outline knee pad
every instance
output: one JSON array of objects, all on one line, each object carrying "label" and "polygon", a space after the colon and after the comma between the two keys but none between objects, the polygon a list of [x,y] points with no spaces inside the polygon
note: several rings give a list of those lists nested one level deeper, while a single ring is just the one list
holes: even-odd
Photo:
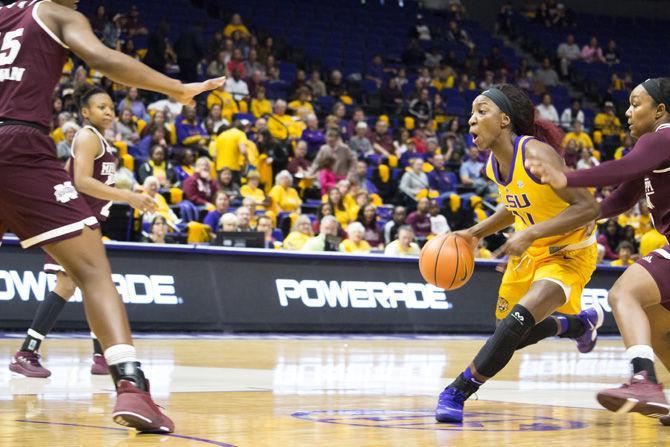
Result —
[{"label": "knee pad", "polygon": [[473,362],[477,372],[486,377],[491,377],[498,373],[509,361],[520,343],[526,338],[535,325],[535,320],[533,316],[523,305],[516,304],[508,315],[501,321],[493,335],[489,338],[484,346],[478,353]]}]

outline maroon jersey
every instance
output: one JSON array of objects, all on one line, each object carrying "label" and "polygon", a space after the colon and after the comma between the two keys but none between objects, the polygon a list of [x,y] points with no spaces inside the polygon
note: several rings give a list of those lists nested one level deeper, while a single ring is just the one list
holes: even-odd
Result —
[{"label": "maroon jersey", "polygon": [[61,76],[63,66],[67,59],[68,47],[37,17],[37,12],[42,2],[34,1],[18,1],[10,5],[0,7],[0,92],[0,118],[20,120],[33,122],[49,128],[52,121],[52,94]]},{"label": "maroon jersey", "polygon": [[645,134],[637,141],[633,149],[625,156],[618,160],[605,162],[594,168],[567,173],[568,186],[577,187],[620,185],[601,204],[601,211],[602,217],[612,217],[622,213],[633,207],[641,198],[646,196],[646,200],[656,229],[670,239],[670,124],[665,124],[658,127],[655,132]]},{"label": "maroon jersey", "polygon": [[[68,171],[73,180],[75,180],[74,161],[76,157],[77,137],[81,132],[91,131],[96,135],[100,143],[99,151],[94,161],[93,172],[93,178],[111,187],[115,186],[116,160],[112,148],[101,134],[94,127],[87,125],[82,128],[74,137],[71,150],[72,154],[72,160],[68,164]],[[95,215],[99,222],[104,222],[109,215],[109,209],[112,205],[112,201],[96,198],[86,194],[80,193],[87,203]]]}]

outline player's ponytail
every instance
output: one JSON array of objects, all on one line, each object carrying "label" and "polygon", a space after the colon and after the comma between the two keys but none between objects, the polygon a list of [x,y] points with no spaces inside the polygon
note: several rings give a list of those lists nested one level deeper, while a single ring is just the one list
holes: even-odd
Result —
[{"label": "player's ponytail", "polygon": [[79,111],[80,110],[88,105],[88,102],[91,97],[97,94],[107,94],[107,92],[101,88],[95,85],[85,84],[76,89],[73,96],[76,105]]},{"label": "player's ponytail", "polygon": [[543,142],[553,147],[558,153],[562,153],[562,148],[563,132],[555,125],[547,121],[535,119],[535,108],[532,102],[525,92],[517,86],[510,84],[499,84],[492,87],[502,92],[509,102],[512,115],[510,118],[512,122],[513,130],[517,135],[531,135]]}]

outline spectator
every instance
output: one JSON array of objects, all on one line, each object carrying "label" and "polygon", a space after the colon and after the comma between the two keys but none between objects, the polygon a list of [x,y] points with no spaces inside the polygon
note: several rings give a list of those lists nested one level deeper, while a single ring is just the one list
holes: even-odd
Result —
[{"label": "spectator", "polygon": [[121,141],[129,145],[137,145],[140,139],[136,123],[133,119],[132,112],[128,109],[124,109],[119,115],[118,119],[115,123],[114,129],[116,133],[116,141]]},{"label": "spectator", "polygon": [[436,200],[430,200],[429,212],[430,216],[431,234],[436,235],[447,233],[451,231],[446,219],[446,217],[440,214],[440,206]]},{"label": "spectator", "polygon": [[361,191],[367,194],[377,194],[378,192],[377,188],[370,178],[368,176],[368,164],[363,160],[359,160],[356,164],[356,170],[354,175],[352,179],[352,183],[357,184]]},{"label": "spectator", "polygon": [[381,92],[382,110],[385,113],[394,116],[399,115],[402,109],[403,103],[403,93],[398,83],[397,78],[391,78],[384,87]]},{"label": "spectator", "polygon": [[342,73],[338,70],[333,70],[331,73],[329,82],[327,88],[328,95],[336,99],[340,99],[340,97],[347,95],[347,89],[343,79]]},{"label": "spectator", "polygon": [[[616,115],[613,102],[609,101],[606,101],[601,112],[596,115],[594,119],[594,126],[595,130],[599,131],[602,136],[602,140],[607,143],[607,146],[613,146],[612,149],[618,146],[620,139],[623,134],[623,129],[620,120]],[[594,134],[595,143],[600,143],[600,140],[599,136]]]},{"label": "spectator", "polygon": [[572,123],[572,131],[566,134],[563,140],[563,146],[567,148],[567,146],[571,140],[575,140],[578,149],[584,148],[590,150],[594,148],[593,142],[590,137],[587,133],[583,131],[582,123],[578,119],[574,119]]},{"label": "spectator", "polygon": [[153,218],[150,227],[150,232],[145,236],[144,236],[142,241],[147,243],[162,244],[166,244],[166,237],[168,233],[169,229],[166,219],[162,216],[158,215]]},{"label": "spectator", "polygon": [[235,232],[239,231],[238,226],[239,221],[237,215],[233,213],[226,213],[221,216],[219,221],[219,225],[220,231],[225,232]]},{"label": "spectator", "polygon": [[327,95],[326,87],[325,83],[321,79],[321,73],[317,70],[313,70],[310,79],[306,81],[306,85],[310,88],[314,97],[317,98],[322,97]]},{"label": "spectator", "polygon": [[262,45],[257,45],[258,56],[260,63],[265,63],[269,67],[273,65],[270,60],[274,61],[275,51],[274,40],[272,36],[268,36],[265,40]]},{"label": "spectator", "polygon": [[542,62],[541,68],[538,69],[535,74],[535,79],[540,83],[546,87],[551,87],[559,85],[559,79],[558,75],[551,65],[549,58],[544,58]]},{"label": "spectator", "polygon": [[605,259],[610,260],[618,259],[618,256],[615,250],[619,245],[622,240],[621,235],[621,228],[615,219],[610,219],[606,222],[604,232],[597,237],[597,242],[605,247]]},{"label": "spectator", "polygon": [[218,52],[215,59],[211,61],[207,67],[206,73],[208,77],[212,78],[217,77],[225,76],[227,73],[227,66],[226,59],[227,53],[223,50]]},{"label": "spectator", "polygon": [[414,241],[414,234],[411,227],[404,225],[398,229],[398,238],[386,246],[385,251],[385,255],[398,257],[405,256],[418,256],[420,251],[419,247]]},{"label": "spectator", "polygon": [[281,248],[281,243],[276,241],[273,235],[273,231],[272,218],[266,215],[262,215],[258,217],[255,231],[264,233],[264,248],[269,249]]},{"label": "spectator", "polygon": [[313,177],[316,171],[317,167],[323,165],[323,159],[329,156],[335,158],[335,163],[333,170],[338,177],[347,178],[353,176],[355,169],[356,158],[351,150],[340,138],[340,132],[336,129],[329,129],[326,134],[326,144],[321,147],[315,158],[312,166],[308,172],[308,175]]},{"label": "spectator", "polygon": [[260,176],[258,172],[254,170],[247,174],[247,183],[240,188],[240,193],[243,198],[252,200],[254,205],[258,209],[264,210],[264,209],[271,204],[269,198],[266,198],[265,193],[259,186],[260,182]]},{"label": "spectator", "polygon": [[367,137],[368,131],[368,124],[364,121],[359,121],[356,125],[355,129],[355,133],[349,141],[349,145],[353,152],[356,157],[366,157],[369,155],[374,154],[374,150],[370,141]]},{"label": "spectator", "polygon": [[367,71],[365,75],[365,79],[375,82],[378,89],[381,88],[382,85],[386,76],[382,58],[381,55],[376,54],[373,58],[371,63],[367,69]]},{"label": "spectator", "polygon": [[409,105],[409,114],[416,119],[420,126],[425,124],[433,118],[433,106],[430,98],[428,89],[424,88],[421,89],[419,97],[411,101]]},{"label": "spectator", "polygon": [[299,213],[302,202],[296,189],[292,187],[293,177],[286,169],[276,174],[275,185],[269,192],[269,196],[272,200],[272,205],[276,214],[281,213],[290,213],[295,212]]},{"label": "spectator", "polygon": [[589,43],[582,48],[581,55],[581,59],[588,63],[599,62],[606,63],[602,50],[598,44],[597,38],[595,36],[591,38]]},{"label": "spectator", "polygon": [[378,225],[377,214],[377,207],[372,204],[368,204],[359,210],[357,221],[361,223],[364,229],[364,234],[363,239],[369,244],[372,249],[382,249],[384,246],[383,235]]},{"label": "spectator", "polygon": [[169,45],[168,38],[169,27],[166,22],[162,22],[148,35],[147,50],[144,61],[150,67],[162,73],[166,73],[168,65],[168,60],[173,56],[172,51]]},{"label": "spectator", "polygon": [[128,16],[126,22],[126,32],[129,37],[133,37],[148,34],[148,30],[141,21],[139,9],[136,5],[132,5]]},{"label": "spectator", "polygon": [[151,147],[158,145],[162,146],[164,148],[168,148],[166,131],[164,128],[156,127],[151,134],[141,139],[137,147],[138,155],[139,160],[144,160],[149,158]]},{"label": "spectator", "polygon": [[353,222],[348,225],[346,230],[347,234],[347,238],[339,244],[339,251],[349,253],[370,253],[371,248],[367,241],[364,240],[365,229],[360,222]]},{"label": "spectator", "polygon": [[73,121],[69,121],[64,123],[61,129],[63,133],[64,139],[58,143],[57,148],[57,157],[60,161],[64,163],[68,161],[71,156],[72,152],[71,150],[73,141],[76,134],[81,128]]},{"label": "spectator", "polygon": [[429,188],[429,181],[425,172],[423,172],[423,159],[419,158],[415,158],[410,162],[411,169],[405,172],[402,177],[400,182],[399,189],[404,195],[405,203],[412,208],[416,205],[417,195],[423,190]]},{"label": "spectator", "polygon": [[219,134],[215,139],[215,148],[214,152],[215,162],[215,170],[219,172],[227,167],[231,172],[234,182],[239,184],[242,170],[246,165],[245,160],[247,156],[247,150],[248,140],[245,132],[249,129],[250,123],[245,120],[241,120],[234,123],[233,127]]},{"label": "spectator", "polygon": [[287,250],[300,251],[304,246],[308,240],[314,237],[312,230],[312,225],[308,216],[304,215],[300,215],[296,220],[292,231],[291,231],[283,242],[283,248]]},{"label": "spectator", "polygon": [[231,21],[226,26],[223,31],[223,35],[226,37],[229,37],[233,35],[233,33],[238,32],[246,36],[250,36],[251,34],[249,30],[243,23],[240,14],[236,13],[231,16]]},{"label": "spectator", "polygon": [[116,184],[115,186],[120,189],[131,191],[135,191],[138,186],[137,180],[135,178],[133,172],[126,168],[123,163],[123,159],[117,155],[116,160],[116,169],[115,176]]},{"label": "spectator", "polygon": [[251,99],[250,108],[251,113],[257,118],[260,118],[272,114],[272,106],[270,101],[266,97],[266,91],[265,87],[261,86],[256,90],[256,95]]},{"label": "spectator", "polygon": [[296,99],[288,104],[288,108],[291,110],[294,115],[297,114],[298,110],[302,108],[306,108],[309,114],[314,114],[314,109],[311,103],[311,96],[310,91],[308,87],[304,86],[297,89],[296,94]]},{"label": "spectator", "polygon": [[168,121],[172,120],[180,114],[183,108],[182,104],[177,101],[174,97],[168,96],[167,98],[159,100],[153,103],[149,104],[148,109],[150,111],[163,111],[167,116]]},{"label": "spectator", "polygon": [[234,178],[233,173],[230,168],[225,168],[225,167],[219,171],[218,176],[218,186],[220,190],[226,193],[231,201],[237,201],[241,197],[239,184]]},{"label": "spectator", "polygon": [[460,42],[472,50],[475,46],[474,44],[465,30],[461,29],[457,21],[451,20],[448,25],[447,38],[451,41]]},{"label": "spectator", "polygon": [[179,78],[186,82],[194,82],[198,81],[198,66],[200,62],[206,54],[206,49],[202,37],[202,28],[197,24],[187,23],[182,27],[180,35],[175,45],[175,50],[179,67]]},{"label": "spectator", "polygon": [[246,82],[242,79],[243,75],[240,70],[240,67],[233,67],[230,71],[231,76],[226,80],[224,90],[231,94],[234,100],[240,102],[238,101],[246,100],[249,94],[249,90]]},{"label": "spectator", "polygon": [[562,77],[567,77],[569,74],[569,70],[572,63],[577,60],[581,59],[581,52],[578,45],[577,45],[573,34],[568,34],[566,41],[560,44],[557,50],[557,55],[560,62],[560,69]]},{"label": "spectator", "polygon": [[294,156],[290,160],[288,164],[287,169],[292,175],[301,178],[305,176],[311,165],[311,162],[306,158],[307,154],[307,144],[304,140],[299,140],[296,144],[294,151]]},{"label": "spectator", "polygon": [[421,41],[426,42],[431,41],[431,32],[429,26],[425,22],[421,14],[417,14],[415,24],[413,28],[413,35]]},{"label": "spectator", "polygon": [[397,239],[397,235],[398,231],[401,226],[406,225],[406,221],[407,213],[406,208],[402,206],[396,206],[393,211],[392,219],[387,222],[384,226],[383,232],[384,234],[384,241],[385,245],[390,244],[393,240]]},{"label": "spectator", "polygon": [[177,175],[171,162],[166,159],[165,148],[159,145],[153,145],[150,151],[150,158],[139,167],[137,173],[137,178],[140,183],[144,183],[145,179],[150,176],[153,176],[157,178],[160,184],[161,188],[169,188],[179,182]]},{"label": "spectator", "polygon": [[290,115],[286,114],[287,104],[285,101],[280,99],[275,102],[274,109],[274,114],[268,118],[268,129],[273,137],[281,141],[286,141],[289,137],[289,126],[291,126],[293,120]]},{"label": "spectator", "polygon": [[229,122],[222,117],[222,109],[219,104],[215,104],[209,111],[204,124],[207,131],[209,135],[213,138],[217,136],[219,132],[224,130],[225,128],[229,126]]},{"label": "spectator", "polygon": [[582,148],[580,152],[580,158],[575,166],[577,170],[589,169],[599,165],[599,161],[593,156],[591,150],[586,148]]},{"label": "spectator", "polygon": [[327,215],[321,220],[319,233],[317,236],[310,239],[302,246],[302,251],[338,251],[340,239],[338,236],[338,223],[334,216]]},{"label": "spectator", "polygon": [[628,154],[632,149],[634,145],[634,142],[629,132],[624,136],[623,145],[616,149],[614,156],[614,160],[619,159]]},{"label": "spectator", "polygon": [[329,201],[320,204],[317,209],[316,219],[312,223],[312,229],[314,233],[318,233],[321,220],[327,215],[333,216],[333,209]]},{"label": "spectator", "polygon": [[477,191],[481,191],[487,187],[487,183],[482,173],[484,168],[484,164],[478,160],[478,149],[474,146],[468,149],[468,157],[461,165],[459,170],[460,180],[463,185],[475,188]]},{"label": "spectator", "polygon": [[612,261],[611,264],[613,266],[622,266],[626,267],[633,264],[635,262],[632,258],[633,252],[634,250],[632,244],[628,241],[624,240],[618,245],[617,249],[618,259]]},{"label": "spectator", "polygon": [[138,89],[134,87],[130,87],[126,96],[123,100],[120,101],[117,107],[117,111],[120,115],[124,109],[129,109],[134,117],[147,121],[149,117],[145,106],[139,95]]},{"label": "spectator", "polygon": [[248,206],[243,206],[237,207],[235,214],[238,220],[237,231],[244,232],[250,232],[256,230],[252,225],[252,215],[250,210]]},{"label": "spectator", "polygon": [[318,168],[319,182],[321,189],[321,194],[323,195],[327,194],[330,189],[336,187],[337,183],[344,177],[340,177],[334,172],[335,158],[331,156],[326,156],[320,159],[320,167]]},{"label": "spectator", "polygon": [[351,210],[345,206],[344,196],[340,190],[336,187],[329,189],[327,200],[331,207],[334,216],[339,224],[345,227],[357,217],[353,216]]},{"label": "spectator", "polygon": [[395,154],[395,148],[392,137],[389,132],[389,124],[387,120],[381,118],[376,121],[374,130],[370,133],[369,138],[375,152],[387,158]]},{"label": "spectator", "polygon": [[214,209],[213,201],[218,187],[215,181],[211,179],[211,163],[209,159],[205,157],[201,157],[195,162],[195,173],[183,182],[184,197],[197,206],[205,206],[210,209]]},{"label": "spectator", "polygon": [[507,68],[507,63],[504,58],[500,50],[500,46],[494,45],[491,50],[487,58],[489,59],[490,67],[493,71],[498,72]]},{"label": "spectator", "polygon": [[211,228],[211,234],[210,234],[212,241],[215,237],[215,234],[218,228],[218,224],[221,218],[224,214],[228,213],[230,205],[230,199],[225,191],[220,190],[216,192],[214,203],[215,209],[207,213],[203,220],[203,223]]},{"label": "spectator", "polygon": [[182,110],[182,114],[176,118],[175,123],[178,143],[183,146],[189,146],[200,152],[204,152],[204,147],[206,147],[209,135],[197,116],[195,108],[190,106],[184,106]]},{"label": "spectator", "polygon": [[229,92],[225,91],[225,85],[223,85],[218,88],[210,92],[207,98],[207,109],[211,109],[215,104],[219,104],[222,109],[222,117],[231,123],[234,114],[239,113],[239,108],[237,103]]},{"label": "spectator", "polygon": [[159,192],[160,185],[157,179],[153,176],[149,176],[145,180],[142,187],[144,193],[151,197],[156,203],[156,210],[152,212],[146,212],[141,217],[143,224],[151,223],[156,216],[159,215],[163,217],[171,229],[176,230],[181,221],[169,206],[166,200]]},{"label": "spectator", "polygon": [[255,48],[251,48],[248,55],[247,59],[243,61],[244,73],[248,76],[252,76],[256,73],[260,74],[260,79],[261,81],[265,74],[265,69],[263,65],[258,61],[258,54]]},{"label": "spectator", "polygon": [[433,46],[428,53],[425,54],[425,58],[424,65],[430,69],[434,69],[439,68],[444,58],[438,46]]},{"label": "spectator", "polygon": [[242,50],[238,48],[234,48],[232,55],[226,66],[228,74],[231,74],[235,71],[237,71],[240,79],[244,78],[252,73],[247,73],[245,70],[244,59],[242,54]]},{"label": "spectator", "polygon": [[435,168],[427,174],[429,183],[429,189],[438,191],[443,196],[447,196],[456,190],[456,185],[452,183],[453,181],[451,175],[453,175],[450,171],[445,168],[445,156],[441,154],[434,154],[432,166]]},{"label": "spectator", "polygon": [[556,125],[560,124],[558,113],[552,102],[552,98],[550,94],[544,93],[542,96],[542,100],[541,104],[537,105],[536,108],[538,114],[538,118],[544,120],[551,122]]},{"label": "spectator", "polygon": [[410,226],[411,226],[417,239],[423,243],[431,233],[431,217],[429,213],[430,207],[430,200],[426,198],[423,198],[417,201],[417,209],[408,215],[406,222]]},{"label": "spectator", "polygon": [[608,43],[607,47],[604,53],[604,60],[608,65],[612,65],[619,64],[620,60],[619,55],[617,48],[616,42],[614,40],[610,39]]},{"label": "spectator", "polygon": [[581,108],[581,101],[575,98],[572,101],[571,107],[564,110],[561,115],[561,127],[566,131],[573,129],[573,120],[578,120],[583,127],[585,123],[584,118],[584,114]]},{"label": "spectator", "polygon": [[326,139],[324,133],[319,129],[317,116],[313,114],[309,114],[306,118],[306,123],[307,127],[303,130],[301,137],[302,141],[306,142],[307,146],[307,159],[313,160],[321,147],[326,143]]}]

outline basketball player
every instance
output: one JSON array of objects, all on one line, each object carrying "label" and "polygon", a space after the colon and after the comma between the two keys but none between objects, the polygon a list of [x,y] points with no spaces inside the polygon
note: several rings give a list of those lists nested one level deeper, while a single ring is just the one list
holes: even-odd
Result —
[{"label": "basketball player", "polygon": [[[100,88],[86,84],[75,92],[75,100],[85,125],[75,136],[72,143],[72,157],[67,167],[77,190],[86,201],[100,223],[107,219],[112,201],[123,201],[140,210],[155,210],[155,202],[148,196],[114,188],[116,162],[113,149],[102,135],[113,123],[115,106],[109,94]],[[30,377],[47,378],[52,373],[40,364],[38,350],[42,341],[53,327],[68,300],[74,295],[77,286],[64,269],[50,255],[45,255],[45,272],[58,275],[56,285],[40,305],[21,348],[15,355],[9,366],[10,371]],[[104,358],[101,345],[93,333],[94,352],[91,373],[97,375],[109,374],[108,366]]]},{"label": "basketball player", "polygon": [[111,272],[101,239],[98,222],[85,200],[74,187],[71,178],[58,162],[54,144],[47,134],[51,118],[51,95],[60,77],[69,49],[91,67],[117,82],[170,95],[183,104],[194,104],[193,96],[220,86],[225,80],[221,78],[200,83],[183,84],[152,70],[134,59],[106,47],[95,37],[86,18],[74,10],[77,0],[36,1],[31,0],[0,7],[0,65],[4,74],[0,86],[0,224],[17,234],[24,248],[40,246],[64,268],[83,292],[85,309],[90,328],[99,338],[118,393],[113,416],[117,423],[148,432],[173,432],[174,424],[154,403],[135,351],[124,306],[111,279]]},{"label": "basketball player", "polygon": [[[526,150],[535,149],[550,165],[563,166],[563,161],[553,147],[560,147],[561,132],[548,122],[534,122],[534,106],[523,91],[509,84],[502,84],[485,91],[474,99],[469,124],[474,143],[480,151],[492,150],[486,166],[487,176],[499,186],[500,202],[505,205],[488,218],[459,234],[469,238],[474,248],[478,239],[497,232],[513,224],[515,231],[501,249],[510,255],[500,288],[496,316],[500,321],[494,333],[486,342],[469,366],[440,394],[436,410],[436,419],[440,422],[462,422],[464,401],[484,383],[505,367],[516,350],[555,335],[576,339],[580,352],[590,352],[595,345],[598,329],[603,323],[603,312],[599,305],[581,312],[581,293],[595,269],[597,254],[595,239],[584,226],[595,218],[597,208],[592,196],[586,189],[557,191],[541,183],[524,168]],[[557,311],[564,315],[552,316]]]},{"label": "basketball player", "polygon": [[[618,160],[605,162],[595,168],[566,173],[561,167],[548,165],[533,154],[527,160],[528,167],[544,182],[559,190],[566,187],[596,187],[619,185],[617,189],[599,204],[598,213],[600,218],[614,217],[630,209],[645,195],[655,228],[668,238],[670,231],[670,78],[654,78],[637,85],[630,95],[630,105],[626,112],[631,135],[638,140],[630,153]],[[670,369],[670,347],[667,336],[669,331],[667,313],[670,309],[670,245],[654,251],[628,267],[609,292],[608,299],[624,341],[633,372],[630,382],[620,388],[601,391],[597,396],[599,402],[607,409],[621,413],[631,411],[661,418],[663,425],[670,425],[669,407],[661,384],[657,383],[654,365],[655,352]]]}]

